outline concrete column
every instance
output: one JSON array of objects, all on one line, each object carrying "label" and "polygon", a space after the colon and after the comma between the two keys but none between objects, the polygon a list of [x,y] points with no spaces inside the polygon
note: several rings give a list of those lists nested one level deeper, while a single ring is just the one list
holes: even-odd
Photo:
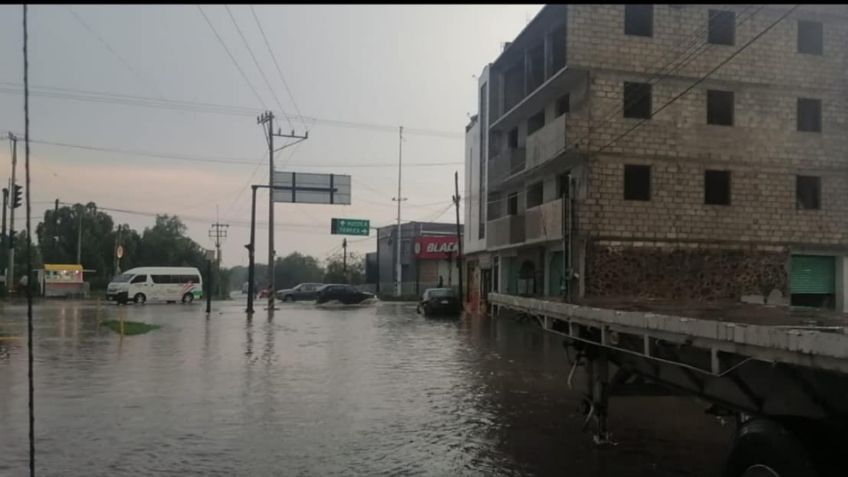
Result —
[{"label": "concrete column", "polygon": [[838,255],[835,259],[835,308],[837,312],[848,313],[848,257],[844,256],[840,257]]}]

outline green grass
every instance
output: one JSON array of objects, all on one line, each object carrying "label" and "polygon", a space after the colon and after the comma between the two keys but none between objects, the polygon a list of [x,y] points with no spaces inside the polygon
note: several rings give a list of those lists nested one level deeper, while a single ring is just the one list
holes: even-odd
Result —
[{"label": "green grass", "polygon": [[101,322],[101,325],[107,327],[116,333],[130,336],[135,335],[144,334],[160,328],[160,325],[154,325],[141,322],[125,321],[123,323],[123,334],[121,328],[121,321],[115,320],[109,320]]}]

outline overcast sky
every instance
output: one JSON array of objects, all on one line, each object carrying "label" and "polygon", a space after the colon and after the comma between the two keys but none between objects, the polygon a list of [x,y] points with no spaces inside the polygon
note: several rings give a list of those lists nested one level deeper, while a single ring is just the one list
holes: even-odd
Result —
[{"label": "overcast sky", "polygon": [[[291,92],[290,98],[249,6],[229,7],[251,50],[247,49],[224,5],[203,6],[205,13],[246,76],[245,80],[196,6],[31,6],[29,10],[31,110],[31,139],[65,146],[34,143],[31,148],[33,228],[56,198],[64,202],[96,202],[98,206],[142,213],[110,212],[116,221],[141,231],[155,220],[144,213],[178,214],[188,226],[190,236],[204,247],[212,245],[207,232],[219,209],[222,222],[231,224],[223,250],[223,264],[230,266],[248,263],[244,245],[249,241],[250,183],[267,183],[268,167],[264,135],[254,117],[266,108],[274,110],[283,131],[309,129],[309,140],[277,154],[277,170],[350,174],[354,180],[352,206],[276,204],[276,252],[282,256],[296,250],[324,259],[340,246],[342,237],[330,235],[331,217],[363,218],[378,226],[395,223],[399,124],[408,129],[403,146],[403,163],[450,165],[403,168],[404,220],[452,221],[453,171],[463,172],[464,130],[469,114],[476,114],[476,74],[499,54],[502,43],[513,39],[542,6],[531,5],[457,6],[257,6],[253,7]],[[0,5],[0,132],[23,132],[22,7]],[[260,190],[257,208],[257,261],[267,260],[267,196]],[[0,176],[5,184],[11,168],[8,141],[0,142]],[[363,253],[375,250],[374,232],[367,240],[351,238],[350,250]],[[272,94],[251,56],[252,50],[271,87]],[[17,174],[23,174],[22,153]]]}]

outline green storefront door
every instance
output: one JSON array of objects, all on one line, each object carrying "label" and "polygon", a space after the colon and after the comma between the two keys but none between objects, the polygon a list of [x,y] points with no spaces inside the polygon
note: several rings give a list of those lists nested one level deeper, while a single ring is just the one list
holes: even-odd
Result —
[{"label": "green storefront door", "polygon": [[563,262],[563,256],[562,252],[554,252],[551,256],[549,271],[549,279],[548,296],[560,296],[562,292],[561,293],[562,280],[563,276],[562,272]]},{"label": "green storefront door", "polygon": [[797,255],[791,257],[790,294],[817,294],[826,295],[833,294],[835,289],[835,268],[834,257],[830,256],[813,256]]}]

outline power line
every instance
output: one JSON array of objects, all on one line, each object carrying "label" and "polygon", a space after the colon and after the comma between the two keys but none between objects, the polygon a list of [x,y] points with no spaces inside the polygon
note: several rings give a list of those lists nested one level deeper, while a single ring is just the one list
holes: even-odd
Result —
[{"label": "power line", "polygon": [[153,81],[148,79],[137,70],[114,49],[110,46],[108,42],[75,12],[71,6],[65,6],[71,15],[107,49],[107,50],[134,75],[147,86],[151,87],[160,98],[162,97],[162,93]]},{"label": "power line", "polygon": [[197,8],[204,18],[207,24],[215,35],[221,45],[224,49],[234,65],[238,70],[245,81],[248,85],[258,101],[264,107],[268,109],[261,97],[250,81],[241,67],[226,45],[223,39],[213,25],[200,5],[197,5]]},{"label": "power line", "polygon": [[[31,89],[31,96],[96,103],[143,107],[155,109],[248,117],[256,117],[256,108],[169,99],[159,99],[147,97],[123,94],[107,93],[75,89],[40,86]],[[365,130],[396,133],[398,126],[306,116],[302,116],[303,120],[324,125]],[[413,135],[445,138],[458,140],[465,138],[463,134],[447,131],[424,128],[405,128],[405,132]],[[0,82],[0,94],[22,94],[21,84],[16,83]]]},{"label": "power line", "polygon": [[253,5],[249,5],[251,12],[271,57],[275,66],[281,81],[294,107],[297,114],[304,126],[304,127],[308,132],[308,128],[304,120],[304,118],[297,104],[279,65],[275,55],[272,49],[259,19],[255,12]]},{"label": "power line", "polygon": [[224,4],[225,8],[234,26],[248,51],[263,80],[271,93],[282,114],[287,121],[289,126],[293,128],[291,121],[285,111],[274,90],[270,84],[250,45],[236,21],[228,5]]}]

